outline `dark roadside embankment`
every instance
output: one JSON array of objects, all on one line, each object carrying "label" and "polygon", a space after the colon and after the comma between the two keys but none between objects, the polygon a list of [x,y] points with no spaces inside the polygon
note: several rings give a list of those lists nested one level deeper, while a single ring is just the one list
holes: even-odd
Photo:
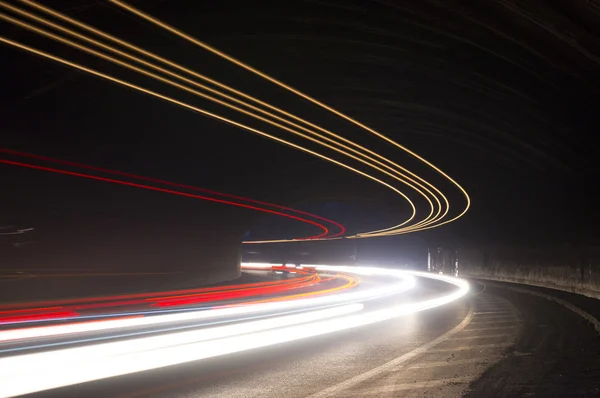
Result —
[{"label": "dark roadside embankment", "polygon": [[485,286],[488,293],[504,297],[516,306],[521,313],[523,324],[522,333],[514,346],[508,349],[503,359],[485,372],[481,378],[471,384],[468,397],[536,396],[553,397],[598,396],[600,392],[600,337],[590,322],[574,311],[548,297],[569,303],[595,317],[600,317],[600,301],[580,295],[557,290],[516,284],[481,281]]},{"label": "dark roadside embankment", "polygon": [[575,293],[594,298],[600,299],[600,243],[591,244],[535,247],[500,247],[460,248],[454,252],[445,249],[443,253],[455,258],[460,277],[490,280],[550,288]]}]

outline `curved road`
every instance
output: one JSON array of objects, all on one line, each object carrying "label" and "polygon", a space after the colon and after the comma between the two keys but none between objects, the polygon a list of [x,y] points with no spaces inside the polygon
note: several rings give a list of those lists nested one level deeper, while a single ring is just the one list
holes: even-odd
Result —
[{"label": "curved road", "polygon": [[[543,298],[515,291],[506,285],[473,283],[469,294],[447,305],[364,326],[285,343],[134,374],[85,383],[35,394],[40,397],[223,397],[349,397],[356,396],[397,397],[508,396],[587,396],[599,394],[597,355],[600,344],[596,332],[579,316],[563,306]],[[416,302],[433,298],[450,289],[439,281],[419,279],[415,288],[403,293],[403,303]]]}]

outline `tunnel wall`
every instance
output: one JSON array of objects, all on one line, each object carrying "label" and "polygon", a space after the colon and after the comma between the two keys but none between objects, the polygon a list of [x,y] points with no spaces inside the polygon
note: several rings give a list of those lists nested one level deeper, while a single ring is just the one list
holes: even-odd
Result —
[{"label": "tunnel wall", "polygon": [[575,246],[533,248],[462,248],[458,250],[458,275],[464,277],[501,281],[545,287],[577,293],[596,298],[600,298],[600,245]]},{"label": "tunnel wall", "polygon": [[[130,290],[147,289],[158,290],[197,286],[239,278],[243,234],[256,218],[258,213],[227,205],[173,195],[151,194],[144,190],[100,183],[83,179],[70,179],[50,174],[43,174],[44,181],[30,179],[29,170],[11,170],[12,193],[5,196],[3,203],[6,214],[0,218],[4,227],[0,240],[0,272],[23,272],[46,275],[50,273],[65,274],[86,272],[92,274],[140,274],[140,278],[131,276],[127,283]],[[60,285],[57,278],[48,279],[58,294],[72,284],[83,284],[99,291],[103,283],[108,289],[113,282],[105,279],[88,277],[84,279],[72,278]],[[144,278],[144,273],[165,274],[150,282]],[[28,230],[21,234],[8,234],[12,231],[18,233],[19,228]]]}]

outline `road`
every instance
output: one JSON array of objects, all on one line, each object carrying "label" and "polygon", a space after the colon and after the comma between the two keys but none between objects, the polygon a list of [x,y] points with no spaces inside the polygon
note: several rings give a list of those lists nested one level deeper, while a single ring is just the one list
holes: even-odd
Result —
[{"label": "road", "polygon": [[[502,396],[510,395],[563,396],[590,395],[594,390],[598,372],[595,360],[598,348],[598,336],[575,314],[556,303],[501,287],[472,283],[471,293],[445,305],[370,324],[273,345],[153,370],[79,384],[34,394],[40,397],[107,397],[222,397],[307,397],[354,396],[401,397]],[[406,304],[426,301],[451,292],[452,288],[439,281],[419,278],[414,288],[401,293],[402,303]],[[384,308],[389,298],[369,301],[368,308],[373,311]],[[365,290],[370,287],[369,278],[363,278]]]}]

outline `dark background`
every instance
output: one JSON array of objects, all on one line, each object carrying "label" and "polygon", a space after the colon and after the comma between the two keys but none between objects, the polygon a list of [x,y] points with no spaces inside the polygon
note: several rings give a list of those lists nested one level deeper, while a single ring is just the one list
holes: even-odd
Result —
[{"label": "dark background", "polygon": [[[155,16],[351,116],[413,150],[440,167],[464,186],[474,200],[471,211],[458,222],[413,236],[360,242],[363,252],[396,254],[435,244],[509,244],[529,245],[592,241],[598,237],[599,214],[597,210],[599,101],[600,95],[600,4],[586,1],[298,1],[212,2],[143,0],[131,3]],[[328,217],[346,225],[351,233],[394,225],[408,216],[408,205],[382,187],[331,164],[235,128],[150,97],[2,45],[2,120],[0,146],[159,178],[287,205]],[[211,246],[210,238],[219,235],[236,242],[246,236],[271,238],[296,236],[315,231],[291,221],[218,205],[0,164],[0,220],[2,224],[36,228],[36,241],[64,242],[88,262],[89,247],[145,248],[142,262],[138,248],[118,261],[193,266]],[[450,197],[453,215],[465,205],[459,193],[413,159],[362,131],[244,71],[103,1],[46,1],[48,5],[205,74],[307,118],[366,145],[436,183]],[[172,95],[175,91],[2,22],[3,35]],[[192,96],[177,96],[229,117],[235,114]],[[422,209],[424,203],[408,191]]]}]

